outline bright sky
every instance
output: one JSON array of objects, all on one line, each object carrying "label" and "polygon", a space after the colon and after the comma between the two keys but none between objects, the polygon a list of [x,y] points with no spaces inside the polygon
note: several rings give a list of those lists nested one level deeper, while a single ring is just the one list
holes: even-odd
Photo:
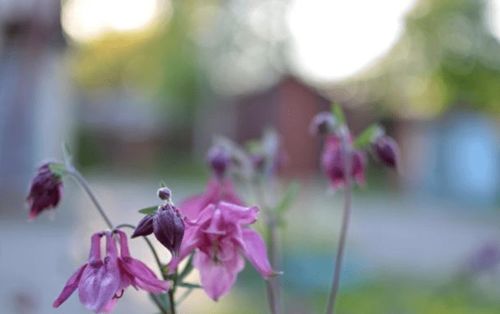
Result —
[{"label": "bright sky", "polygon": [[487,11],[488,16],[488,20],[491,31],[499,41],[500,39],[500,0],[490,0],[489,3],[489,7]]},{"label": "bright sky", "polygon": [[293,47],[292,58],[300,73],[313,80],[320,81],[334,81],[346,78],[373,64],[377,59],[385,54],[395,43],[403,30],[404,17],[416,0],[293,0],[288,20],[293,39]]},{"label": "bright sky", "polygon": [[159,0],[68,0],[64,7],[62,14],[62,21],[63,27],[66,32],[71,38],[77,41],[85,41],[109,31],[128,31],[140,29],[151,23],[157,15],[159,6]]}]

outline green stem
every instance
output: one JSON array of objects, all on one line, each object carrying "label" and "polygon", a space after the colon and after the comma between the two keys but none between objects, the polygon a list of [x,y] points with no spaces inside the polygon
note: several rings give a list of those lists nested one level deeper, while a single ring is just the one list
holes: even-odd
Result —
[{"label": "green stem", "polygon": [[80,173],[76,168],[72,167],[71,168],[66,170],[66,172],[72,176],[79,184],[85,191],[90,198],[93,203],[101,216],[107,225],[111,230],[113,229],[113,225],[111,221],[98,201],[95,195],[91,189],[90,186],[86,180]]},{"label": "green stem", "polygon": [[341,270],[344,253],[347,234],[351,213],[352,188],[351,183],[351,147],[345,142],[347,142],[344,138],[343,143],[344,175],[345,179],[344,188],[344,204],[342,222],[338,246],[335,262],[334,275],[333,273],[332,284],[328,300],[326,312],[328,314],[334,314],[335,310],[336,300],[339,288]]},{"label": "green stem", "polygon": [[[254,182],[252,185],[258,204],[261,206],[265,213],[265,223],[267,231],[267,235],[266,240],[268,248],[271,267],[276,270],[278,257],[277,246],[277,233],[275,219],[274,215],[271,211],[266,202],[262,184],[259,182]],[[266,290],[269,307],[271,314],[276,314],[280,313],[280,286],[278,277],[274,277],[266,280]]]}]

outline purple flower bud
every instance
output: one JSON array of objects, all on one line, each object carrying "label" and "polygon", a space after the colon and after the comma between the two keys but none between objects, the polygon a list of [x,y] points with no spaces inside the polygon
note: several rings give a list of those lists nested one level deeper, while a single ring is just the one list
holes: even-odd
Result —
[{"label": "purple flower bud", "polygon": [[166,187],[161,187],[163,188],[158,189],[157,193],[158,197],[162,200],[169,201],[171,197],[171,191],[170,189]]},{"label": "purple flower bud", "polygon": [[325,135],[333,132],[335,127],[335,119],[333,116],[330,112],[320,112],[315,116],[311,122],[310,127],[310,133],[314,135]]},{"label": "purple flower bud", "polygon": [[39,168],[37,173],[31,183],[29,194],[27,199],[30,209],[29,218],[32,219],[36,218],[41,212],[48,209],[55,208],[59,203],[61,198],[63,185],[60,175],[53,172],[50,168],[51,163],[46,163]]},{"label": "purple flower bud", "polygon": [[138,224],[134,231],[133,235],[132,233],[132,238],[134,238],[140,236],[145,236],[149,235],[154,232],[153,227],[153,219],[154,215],[146,215]]},{"label": "purple flower bud", "polygon": [[346,152],[342,144],[342,139],[336,135],[330,135],[326,140],[322,155],[322,166],[326,174],[330,180],[331,186],[335,189],[344,186],[346,181],[345,170],[345,156],[350,155],[350,164],[351,172],[350,174],[354,182],[359,185],[363,185],[365,181],[365,169],[366,159],[364,153],[358,150],[351,151],[350,153]]},{"label": "purple flower bud", "polygon": [[216,176],[220,178],[223,177],[229,164],[231,160],[230,154],[226,148],[219,145],[215,145],[209,150],[207,158],[210,165]]},{"label": "purple flower bud", "polygon": [[184,221],[178,210],[172,205],[167,203],[158,209],[158,212],[153,217],[153,231],[157,240],[165,246],[174,256],[178,256],[185,229]]},{"label": "purple flower bud", "polygon": [[385,135],[380,136],[376,137],[372,144],[373,152],[378,160],[388,167],[397,169],[398,165],[399,153],[399,149],[397,144],[394,139],[390,137]]}]

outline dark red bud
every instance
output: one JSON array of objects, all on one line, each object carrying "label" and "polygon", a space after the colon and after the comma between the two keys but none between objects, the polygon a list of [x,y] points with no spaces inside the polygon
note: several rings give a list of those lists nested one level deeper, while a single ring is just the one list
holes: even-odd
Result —
[{"label": "dark red bud", "polygon": [[226,148],[219,145],[215,145],[209,150],[207,158],[210,165],[215,174],[219,177],[223,177],[231,160],[230,154]]},{"label": "dark red bud", "polygon": [[376,158],[386,166],[392,168],[397,168],[398,164],[399,154],[399,149],[397,144],[395,140],[390,137],[385,135],[381,135],[376,138],[373,142],[372,147],[373,145],[373,151]]},{"label": "dark red bud", "polygon": [[311,122],[310,127],[310,133],[314,135],[325,135],[333,132],[335,128],[335,120],[333,116],[330,112],[320,112],[315,116]]},{"label": "dark red bud", "polygon": [[53,172],[50,168],[51,163],[46,163],[39,168],[37,173],[31,183],[29,194],[27,199],[30,209],[29,218],[33,219],[45,210],[53,208],[59,204],[62,194],[62,181],[60,175]]},{"label": "dark red bud", "polygon": [[174,256],[178,255],[183,237],[185,228],[184,222],[178,210],[172,204],[164,204],[153,217],[153,227],[155,236],[159,242],[167,248]]},{"label": "dark red bud", "polygon": [[134,231],[134,232],[131,237],[133,238],[141,236],[145,236],[149,235],[154,232],[153,231],[153,219],[154,215],[147,215],[143,217],[143,218],[138,224]]}]

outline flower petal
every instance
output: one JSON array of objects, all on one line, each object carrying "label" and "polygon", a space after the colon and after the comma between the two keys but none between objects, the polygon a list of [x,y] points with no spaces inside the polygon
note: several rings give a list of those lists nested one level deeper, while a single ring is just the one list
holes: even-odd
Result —
[{"label": "flower petal", "polygon": [[243,240],[245,244],[243,251],[245,256],[254,267],[264,278],[268,278],[274,274],[267,255],[265,244],[263,240],[259,234],[253,230],[247,228],[242,231],[243,236]]},{"label": "flower petal", "polygon": [[81,267],[69,278],[60,294],[59,295],[53,303],[53,307],[56,308],[58,307],[67,300],[78,287],[79,282],[83,272],[87,266],[87,264],[86,264]]},{"label": "flower petal", "polygon": [[203,288],[209,297],[216,301],[222,296],[228,293],[236,281],[237,275],[244,267],[244,260],[237,254],[233,260],[222,262],[216,262],[209,256],[198,250],[193,260],[193,264],[199,271]]},{"label": "flower petal", "polygon": [[143,217],[141,221],[139,222],[132,235],[132,239],[133,238],[140,236],[145,236],[149,235],[154,232],[153,231],[153,216],[155,215],[145,215],[147,216]]},{"label": "flower petal", "polygon": [[104,263],[101,261],[90,263],[84,270],[80,280],[79,289],[79,297],[82,304],[87,308],[96,312],[101,312],[113,298],[121,286],[121,278],[116,253],[116,245],[114,240],[110,233],[106,233],[107,243],[107,256]]},{"label": "flower petal", "polygon": [[169,286],[167,282],[158,279],[151,269],[148,268],[145,264],[138,260],[130,257],[120,259],[120,264],[125,271],[132,277],[132,284],[142,289],[152,293],[159,293],[167,291]]}]

